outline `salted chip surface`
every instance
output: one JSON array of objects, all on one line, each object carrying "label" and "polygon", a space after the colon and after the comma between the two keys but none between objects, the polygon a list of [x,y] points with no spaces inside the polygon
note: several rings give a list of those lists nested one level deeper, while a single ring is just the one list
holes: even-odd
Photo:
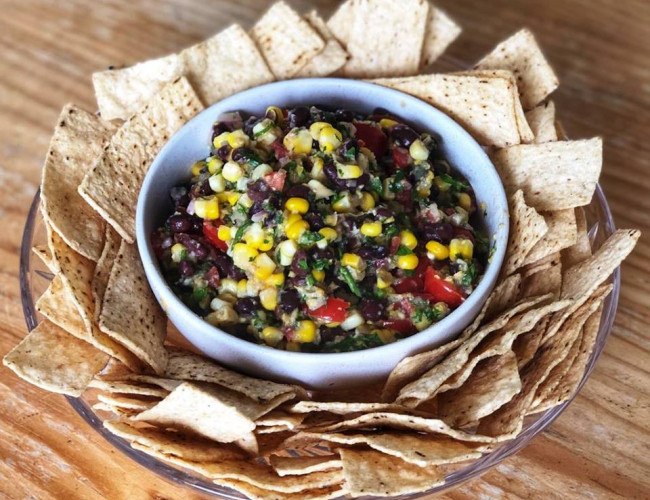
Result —
[{"label": "salted chip surface", "polygon": [[503,69],[512,71],[517,78],[518,87],[524,109],[532,109],[543,100],[558,87],[559,83],[556,75],[544,56],[532,33],[527,29],[523,29],[498,45],[476,65],[476,69]]},{"label": "salted chip surface", "polygon": [[169,391],[163,389],[158,387],[150,387],[143,384],[124,382],[108,381],[99,379],[95,379],[88,385],[90,387],[102,390],[111,393],[116,393],[128,395],[134,395],[149,396],[163,398],[169,394]]},{"label": "salted chip surface", "polygon": [[113,408],[116,408],[130,410],[134,410],[134,413],[149,409],[156,405],[161,400],[158,398],[148,397],[144,398],[136,396],[124,396],[108,393],[101,393],[97,395],[97,399],[101,402]]},{"label": "salted chip surface", "polygon": [[548,229],[545,235],[534,245],[525,258],[525,264],[533,263],[552,255],[576,243],[577,235],[577,230],[575,213],[574,209],[566,209],[555,211],[542,213]]},{"label": "salted chip surface", "polygon": [[588,225],[583,207],[578,207],[575,209],[576,231],[576,242],[572,245],[561,252],[563,265],[567,268],[571,267],[576,264],[585,260],[592,255],[590,238]]},{"label": "salted chip surface", "polygon": [[347,46],[355,19],[355,8],[358,3],[360,3],[360,0],[345,0],[332,15],[327,22],[327,26],[337,40],[345,47]]},{"label": "salted chip surface", "polygon": [[462,31],[462,29],[446,12],[430,4],[425,30],[425,35],[422,50],[421,67],[425,67],[430,65],[436,61],[445,51],[449,45],[455,41]]},{"label": "salted chip surface", "polygon": [[59,272],[53,261],[51,253],[48,246],[45,244],[43,245],[37,245],[33,246],[31,250],[42,262],[46,266],[50,272],[54,273]]},{"label": "salted chip surface", "polygon": [[105,333],[128,349],[144,363],[150,367],[158,374],[163,374],[167,363],[167,352],[163,346],[166,335],[166,316],[158,304],[148,284],[136,246],[122,241],[110,274],[99,319],[99,328]]},{"label": "salted chip surface", "polygon": [[488,77],[471,74],[435,74],[403,78],[375,79],[374,83],[399,90],[419,98],[433,105],[457,121],[482,145],[487,146],[505,147],[520,144],[521,140],[519,112],[513,97],[514,84],[511,78]]},{"label": "salted chip surface", "polygon": [[353,7],[354,19],[348,38],[346,48],[350,58],[342,70],[342,74],[351,78],[375,78],[414,75],[419,69],[428,16],[429,4],[426,0],[404,0],[397,2],[390,0],[358,0]]},{"label": "salted chip surface", "polygon": [[3,364],[9,368],[21,378],[45,390],[77,397],[81,395],[95,375],[104,367],[109,360],[109,356],[96,349],[88,343],[78,339],[52,323],[45,320],[35,328],[16,346],[3,358]]},{"label": "salted chip surface", "polygon": [[289,493],[278,492],[259,487],[246,482],[232,479],[215,479],[215,483],[235,490],[243,494],[248,498],[252,500],[327,500],[341,497],[347,493],[347,490],[343,484],[334,485],[321,488],[307,489],[299,492]]},{"label": "salted chip surface", "polygon": [[314,28],[283,0],[272,5],[268,11],[262,16],[251,30],[250,35],[258,47],[276,78],[283,80],[294,76],[310,61],[325,49],[325,42]]},{"label": "salted chip surface", "polygon": [[313,58],[295,74],[295,78],[322,77],[327,76],[336,72],[344,66],[348,58],[346,51],[328,28],[326,22],[320,16],[315,9],[303,17],[325,42],[325,46],[323,50]]},{"label": "salted chip surface", "polygon": [[335,469],[340,469],[342,465],[340,457],[337,455],[298,457],[288,457],[273,455],[270,458],[270,464],[280,476],[295,475],[304,475],[309,473]]},{"label": "salted chip surface", "polygon": [[102,117],[107,120],[119,119],[127,119],[137,112],[168,84],[185,75],[204,104],[209,105],[235,93],[257,85],[273,81],[273,76],[260,53],[246,32],[238,25],[233,25],[203,42],[187,48],[179,53],[147,61],[122,69],[111,69],[93,74],[93,83],[98,104]]},{"label": "salted chip surface", "polygon": [[411,464],[393,456],[390,456],[374,450],[362,450],[342,449],[340,450],[346,484],[351,496],[375,495],[380,496],[393,496],[424,491],[444,483],[445,474],[442,469],[435,466],[423,467]]},{"label": "salted chip surface", "polygon": [[549,101],[539,105],[524,114],[526,119],[534,135],[533,143],[538,143],[553,142],[558,140],[558,136],[557,129],[555,125],[555,106],[553,101]]},{"label": "salted chip surface", "polygon": [[522,283],[521,292],[521,298],[530,297],[552,293],[554,297],[559,298],[562,284],[562,264],[558,253],[554,260],[548,263],[548,266],[544,266],[534,269],[534,272],[526,276]]},{"label": "salted chip surface", "polygon": [[154,158],[162,147],[189,119],[202,110],[203,106],[185,77],[166,85],[145,107],[124,123],[113,136],[105,149],[83,180],[79,188],[79,193],[90,205],[102,215],[127,242],[131,243],[135,242],[135,210],[140,189],[145,176]]},{"label": "salted chip surface", "polygon": [[588,140],[565,141],[541,144],[522,144],[499,150],[492,155],[493,162],[503,181],[506,190],[512,193],[519,189],[523,191],[527,202],[539,211],[550,211],[567,209],[587,205],[592,199],[602,167],[602,138],[596,138]]},{"label": "salted chip surface", "polygon": [[68,104],[62,110],[52,137],[43,169],[41,188],[41,209],[45,219],[69,246],[85,257],[94,261],[99,259],[103,246],[105,223],[101,216],[90,207],[77,191],[80,184],[95,159],[99,157],[106,142],[117,129],[115,125],[105,121],[73,104]]},{"label": "salted chip surface", "polygon": [[94,319],[98,322],[100,314],[104,296],[108,282],[109,276],[120,247],[121,239],[118,233],[107,223],[103,249],[94,271],[92,282],[92,294],[95,304]]}]

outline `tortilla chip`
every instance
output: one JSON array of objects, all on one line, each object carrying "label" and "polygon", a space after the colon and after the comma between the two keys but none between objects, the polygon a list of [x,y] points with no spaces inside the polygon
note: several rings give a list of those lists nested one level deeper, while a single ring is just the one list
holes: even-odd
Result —
[{"label": "tortilla chip", "polygon": [[45,390],[77,397],[81,395],[95,375],[105,366],[108,361],[109,357],[89,344],[68,334],[62,329],[50,322],[45,320],[35,328],[16,346],[3,358],[3,364],[24,380]]},{"label": "tortilla chip", "polygon": [[113,134],[117,128],[114,124],[104,122],[96,116],[81,109],[72,104],[67,104],[62,111],[52,137],[43,170],[41,186],[41,195],[42,211],[46,220],[68,245],[83,256],[96,262],[99,258],[103,247],[105,223],[99,214],[92,210],[78,193],[77,189],[93,162],[102,152],[105,143]]},{"label": "tortilla chip", "polygon": [[539,105],[524,114],[526,119],[534,135],[534,143],[538,144],[548,142],[554,142],[558,140],[557,130],[555,126],[555,106],[552,100]]},{"label": "tortilla chip", "polygon": [[527,29],[523,29],[495,47],[493,51],[482,59],[475,67],[479,69],[503,69],[512,71],[517,77],[519,91],[524,109],[532,109],[557,88],[559,84],[557,77],[543,55],[532,33]]},{"label": "tortilla chip", "polygon": [[96,396],[98,400],[114,408],[121,408],[130,410],[134,410],[134,414],[138,412],[150,409],[157,404],[161,400],[158,398],[150,398],[146,399],[134,397],[129,397],[111,394],[105,394],[101,393]]},{"label": "tortilla chip", "polygon": [[272,5],[266,13],[262,16],[251,30],[250,35],[259,48],[272,72],[280,80],[289,79],[298,73],[306,64],[323,51],[325,43],[314,28],[283,0]]},{"label": "tortilla chip", "polygon": [[336,39],[316,10],[314,10],[303,17],[325,42],[325,46],[323,50],[313,58],[295,74],[295,78],[322,77],[335,73],[344,66],[348,58],[347,52]]},{"label": "tortilla chip", "polygon": [[168,347],[169,358],[165,376],[172,379],[207,382],[219,385],[245,395],[254,400],[261,403],[268,402],[281,395],[288,394],[295,394],[299,389],[295,386],[249,377],[227,369],[204,357],[176,347]]},{"label": "tortilla chip", "polygon": [[382,401],[394,401],[398,393],[403,387],[426,373],[442,360],[446,355],[460,345],[476,331],[484,319],[489,320],[515,303],[519,294],[519,288],[521,279],[519,275],[512,275],[496,286],[489,296],[479,314],[471,325],[465,329],[461,335],[456,339],[430,351],[426,351],[403,359],[391,372],[384,386],[381,397]]},{"label": "tortilla chip", "polygon": [[127,374],[122,378],[112,379],[112,381],[118,381],[122,380],[127,381],[135,381],[158,386],[170,392],[177,388],[178,386],[182,384],[182,381],[160,377],[154,375],[134,374]]},{"label": "tortilla chip", "polygon": [[568,141],[540,144],[517,145],[495,152],[492,156],[493,162],[501,177],[507,191],[513,193],[519,189],[523,190],[526,200],[531,206],[540,211],[552,211],[572,208],[588,204],[593,196],[602,166],[602,138],[595,138],[590,140]]},{"label": "tortilla chip", "polygon": [[319,456],[301,457],[282,457],[275,455],[270,457],[270,463],[279,476],[296,475],[301,475],[328,470],[337,469],[341,469],[342,465],[340,457],[336,455]]},{"label": "tortilla chip", "polygon": [[48,245],[36,245],[31,248],[33,254],[37,256],[48,269],[50,272],[55,273],[59,271],[53,262],[51,254]]},{"label": "tortilla chip", "polygon": [[168,84],[183,76],[187,78],[204,104],[209,105],[242,90],[272,81],[273,77],[263,58],[246,32],[239,25],[233,25],[210,38],[179,53],[152,60],[146,61],[124,69],[111,69],[93,74],[93,83],[99,109],[103,118],[109,120],[117,118],[127,119],[137,112]]},{"label": "tortilla chip", "polygon": [[427,0],[402,0],[399,4],[390,0],[359,0],[354,7],[354,20],[349,35],[346,48],[350,58],[342,70],[342,74],[351,78],[371,78],[415,75],[419,69],[428,16],[429,6]]},{"label": "tortilla chip", "polygon": [[298,414],[291,414],[281,410],[275,410],[256,420],[256,425],[266,427],[279,426],[283,426],[287,429],[293,429],[300,425],[304,419],[306,415]]},{"label": "tortilla chip", "polygon": [[194,461],[220,461],[244,458],[243,453],[236,448],[176,432],[162,430],[155,428],[147,428],[137,427],[125,421],[103,421],[104,427],[114,434],[131,442],[135,442],[153,449],[161,453],[167,454]]},{"label": "tortilla chip", "polygon": [[154,396],[152,397],[165,398],[169,393],[169,391],[154,387],[149,387],[144,385],[138,384],[118,382],[110,382],[98,379],[94,379],[89,385],[90,387],[102,390],[111,393],[117,393],[131,395]]},{"label": "tortilla chip", "polygon": [[325,500],[339,498],[346,494],[347,490],[343,484],[339,484],[322,488],[311,489],[293,493],[283,493],[264,489],[242,481],[227,479],[218,479],[213,482],[225,486],[245,495],[252,500]]},{"label": "tortilla chip", "polygon": [[118,129],[99,158],[83,180],[79,188],[80,195],[110,223],[127,242],[131,243],[135,242],[135,209],[142,182],[155,156],[174,133],[203,108],[203,107],[186,78],[180,78],[167,85],[145,106]]},{"label": "tortilla chip", "polygon": [[95,321],[99,320],[103,300],[111,270],[118,253],[121,241],[119,234],[108,224],[106,224],[106,231],[103,250],[95,268],[92,283],[92,295],[95,304],[94,317]]},{"label": "tortilla chip", "polygon": [[538,242],[534,246],[527,255],[525,261],[526,264],[533,263],[571,246],[576,243],[577,231],[575,213],[575,209],[566,209],[552,212],[544,212],[540,215],[544,217],[548,230],[542,239]]},{"label": "tortilla chip", "polygon": [[545,335],[550,319],[549,317],[545,317],[531,330],[518,336],[513,343],[512,349],[517,358],[517,363],[520,370],[530,361],[533,359]]},{"label": "tortilla chip", "polygon": [[513,84],[511,78],[490,78],[473,75],[436,74],[404,78],[379,79],[372,82],[405,92],[426,101],[450,116],[468,131],[481,145],[488,146],[504,147],[519,144],[521,140],[518,114],[513,97]]},{"label": "tortilla chip", "polygon": [[522,431],[524,417],[531,405],[536,391],[548,376],[552,369],[564,359],[575,339],[579,334],[586,320],[600,305],[605,296],[611,290],[611,286],[600,290],[572,314],[559,332],[547,342],[543,343],[535,357],[521,372],[522,390],[510,401],[497,410],[480,421],[477,431],[481,434],[496,437],[507,435],[517,434]]},{"label": "tortilla chip", "polygon": [[538,213],[535,209],[527,205],[522,191],[518,190],[509,198],[510,210],[510,228],[508,245],[502,272],[504,276],[511,275],[524,264],[529,253],[548,231],[548,227],[543,216]]},{"label": "tortilla chip", "polygon": [[580,207],[575,208],[576,226],[576,240],[575,244],[568,248],[562,250],[562,260],[565,267],[569,268],[576,264],[585,260],[592,255],[591,249],[591,245],[584,208]]},{"label": "tortilla chip", "polygon": [[342,449],[340,450],[346,484],[351,496],[375,495],[380,496],[393,496],[424,491],[444,483],[445,475],[443,470],[434,466],[423,468],[373,450],[360,450]]},{"label": "tortilla chip", "polygon": [[505,353],[483,359],[476,367],[468,379],[459,388],[448,391],[438,395],[438,408],[441,418],[449,424],[455,427],[463,426],[476,421],[490,414],[509,401],[521,390],[521,382],[518,370],[517,359],[513,351],[506,351]]},{"label": "tortilla chip", "polygon": [[345,0],[334,13],[327,22],[327,26],[337,40],[341,43],[343,47],[346,47],[349,41],[351,32],[352,31],[355,19],[355,9],[360,0]]},{"label": "tortilla chip", "polygon": [[562,265],[558,254],[556,254],[556,258],[546,266],[536,269],[536,272],[529,275],[523,280],[522,285],[521,297],[523,298],[549,294],[550,293],[559,298],[562,284]]},{"label": "tortilla chip", "polygon": [[425,30],[425,37],[423,42],[421,62],[421,67],[427,67],[434,63],[456,39],[462,31],[462,28],[452,20],[446,12],[430,4]]},{"label": "tortilla chip", "polygon": [[351,413],[381,411],[390,411],[396,409],[397,405],[382,403],[328,402],[311,401],[301,401],[288,408],[288,411],[297,413],[327,412],[341,415],[345,415]]},{"label": "tortilla chip", "polygon": [[164,372],[167,362],[167,352],[163,346],[166,335],[166,318],[148,285],[136,246],[122,242],[110,274],[99,319],[99,326],[102,331],[127,348],[144,363],[160,375]]}]

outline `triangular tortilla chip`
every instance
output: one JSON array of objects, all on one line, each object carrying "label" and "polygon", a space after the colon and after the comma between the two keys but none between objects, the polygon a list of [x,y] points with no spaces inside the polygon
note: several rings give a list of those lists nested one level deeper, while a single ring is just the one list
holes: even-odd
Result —
[{"label": "triangular tortilla chip", "polygon": [[436,466],[420,467],[376,451],[368,450],[362,450],[340,449],[346,484],[351,496],[364,496],[368,495],[387,496],[394,496],[424,491],[444,483],[445,479],[444,471]]},{"label": "triangular tortilla chip", "polygon": [[556,258],[546,266],[535,269],[537,272],[530,274],[523,280],[522,285],[521,298],[530,297],[552,293],[555,297],[559,297],[562,284],[562,265],[558,254],[556,254]]},{"label": "triangular tortilla chip", "polygon": [[334,13],[327,22],[327,25],[329,29],[335,37],[345,48],[348,44],[354,23],[355,17],[355,8],[358,3],[360,3],[360,0],[345,0]]},{"label": "triangular tortilla chip", "polygon": [[542,53],[532,33],[528,29],[523,29],[495,47],[493,51],[476,64],[476,69],[503,69],[512,71],[517,77],[519,91],[524,109],[532,109],[558,87],[559,83],[555,74]]},{"label": "triangular tortilla chip", "polygon": [[38,257],[48,269],[51,273],[57,273],[58,269],[54,263],[48,245],[35,245],[32,249],[32,253]]},{"label": "triangular tortilla chip", "polygon": [[257,22],[250,32],[251,37],[257,45],[274,75],[281,80],[290,78],[297,74],[302,68],[325,48],[325,43],[314,28],[283,0],[272,5],[269,9]]},{"label": "triangular tortilla chip", "polygon": [[557,130],[555,124],[555,106],[552,100],[539,105],[524,114],[526,119],[535,137],[533,142],[538,144],[548,142],[553,142],[558,140]]},{"label": "triangular tortilla chip", "polygon": [[94,379],[88,386],[94,388],[111,393],[117,393],[127,395],[136,395],[157,397],[162,399],[168,395],[171,392],[158,387],[153,387],[142,384],[125,382],[107,381],[99,379]]},{"label": "triangular tortilla chip", "polygon": [[575,210],[576,224],[576,240],[575,244],[568,248],[562,250],[562,257],[563,265],[567,268],[571,267],[576,264],[585,260],[592,255],[591,245],[585,212],[582,207],[577,207]]},{"label": "triangular tortilla chip", "polygon": [[101,255],[96,265],[92,282],[92,294],[95,305],[95,310],[94,315],[95,321],[99,321],[100,312],[110,273],[119,250],[121,239],[118,233],[108,224],[106,224],[106,231],[104,245]]},{"label": "triangular tortilla chip", "polygon": [[167,363],[167,352],[163,346],[166,335],[166,316],[158,304],[149,286],[135,245],[129,245],[123,240],[110,274],[99,319],[99,329],[123,345],[158,374],[163,374]]},{"label": "triangular tortilla chip", "polygon": [[340,469],[342,465],[340,457],[336,455],[300,457],[283,457],[274,455],[270,457],[270,464],[280,476],[295,475],[303,475],[315,472],[336,469]]},{"label": "triangular tortilla chip", "polygon": [[425,30],[421,62],[421,67],[427,67],[434,63],[445,51],[450,44],[460,35],[462,28],[451,19],[447,13],[431,4],[430,5]]},{"label": "triangular tortilla chip", "polygon": [[545,335],[546,330],[550,320],[550,317],[545,317],[531,330],[517,337],[513,343],[512,348],[517,358],[517,362],[519,369],[522,369],[529,361],[533,359]]},{"label": "triangular tortilla chip", "polygon": [[151,408],[160,402],[160,398],[148,397],[145,398],[134,396],[129,397],[112,394],[107,394],[101,393],[96,396],[99,401],[108,405],[112,408],[119,408],[131,410],[135,410],[134,414],[140,411],[143,411]]},{"label": "triangular tortilla chip", "polygon": [[342,497],[348,492],[344,484],[338,484],[321,488],[303,490],[295,493],[284,493],[273,491],[250,484],[246,482],[230,479],[216,479],[215,483],[232,489],[244,495],[251,500],[328,500]]},{"label": "triangular tortilla chip", "polygon": [[590,140],[564,141],[551,143],[518,145],[496,151],[492,156],[493,162],[501,177],[507,191],[513,193],[519,189],[523,190],[527,202],[536,209],[542,211],[551,211],[572,208],[588,204],[593,196],[602,166],[602,139],[595,138]]},{"label": "triangular tortilla chip", "polygon": [[45,390],[77,397],[81,395],[93,378],[108,362],[109,356],[97,350],[89,344],[70,335],[56,325],[45,320],[33,330],[3,358],[3,364],[12,370],[21,378]]},{"label": "triangular tortilla chip", "polygon": [[325,42],[325,46],[323,50],[313,58],[295,74],[295,78],[320,77],[328,76],[336,72],[344,66],[348,58],[347,52],[336,39],[316,10],[314,10],[303,17]]},{"label": "triangular tortilla chip", "polygon": [[541,240],[537,242],[527,255],[525,260],[525,264],[533,263],[571,246],[576,243],[577,231],[575,213],[575,209],[567,209],[551,212],[544,212],[540,215],[544,217],[548,230]]},{"label": "triangular tortilla chip", "polygon": [[354,7],[354,23],[350,32],[346,48],[350,58],[342,70],[343,75],[353,78],[373,78],[415,75],[419,68],[428,16],[429,4],[424,0],[403,0],[398,3],[391,0],[359,0]]},{"label": "triangular tortilla chip", "polygon": [[78,187],[80,195],[107,220],[124,239],[131,243],[135,242],[135,208],[142,183],[151,163],[164,144],[191,118],[204,108],[185,77],[180,78],[164,87],[152,100],[135,115],[123,124],[113,136],[104,151]]},{"label": "triangular tortilla chip", "polygon": [[501,147],[519,144],[521,140],[518,114],[513,97],[513,81],[508,78],[483,77],[472,75],[437,74],[403,78],[379,79],[372,81],[374,83],[399,90],[419,98],[431,104],[449,115],[467,130],[481,145]]},{"label": "triangular tortilla chip", "polygon": [[69,246],[85,257],[94,261],[99,259],[103,246],[105,222],[98,213],[94,211],[78,193],[77,189],[94,161],[102,152],[105,143],[113,134],[117,128],[114,124],[103,121],[96,116],[81,109],[72,104],[68,104],[62,110],[52,137],[43,169],[41,188],[41,209],[45,219]]}]

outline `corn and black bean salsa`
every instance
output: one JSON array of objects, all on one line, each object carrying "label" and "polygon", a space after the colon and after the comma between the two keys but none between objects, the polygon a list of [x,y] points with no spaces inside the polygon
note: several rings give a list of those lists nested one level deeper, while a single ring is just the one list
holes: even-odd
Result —
[{"label": "corn and black bean salsa", "polygon": [[478,284],[488,257],[488,240],[475,228],[477,205],[471,186],[451,170],[432,135],[417,132],[381,108],[366,116],[346,110],[329,110],[316,106],[283,109],[273,106],[261,117],[227,113],[213,126],[211,155],[191,166],[191,180],[170,190],[175,211],[151,238],[166,279],[183,302],[210,323],[244,339],[280,349],[308,352],[345,352],[383,345],[407,337],[442,319],[461,304]]}]

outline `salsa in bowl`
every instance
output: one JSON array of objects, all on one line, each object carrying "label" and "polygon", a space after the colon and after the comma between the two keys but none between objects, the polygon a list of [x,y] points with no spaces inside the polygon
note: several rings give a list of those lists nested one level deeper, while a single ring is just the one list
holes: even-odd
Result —
[{"label": "salsa in bowl", "polygon": [[[386,376],[399,361],[405,357],[450,341],[458,335],[477,315],[496,281],[504,255],[508,234],[508,208],[504,190],[496,171],[481,146],[461,127],[445,114],[424,102],[398,91],[365,82],[335,79],[307,79],[272,83],[236,94],[210,107],[190,121],[168,141],[154,161],[144,181],[140,192],[136,214],[136,232],[138,247],[146,276],[157,299],[167,314],[171,322],[189,342],[204,354],[240,371],[280,381],[293,381],[315,388],[362,385],[375,381]],[[392,182],[396,200],[385,200],[377,193],[375,198],[371,189],[363,187],[358,194],[355,190],[345,203],[349,201],[352,207],[348,213],[338,212],[332,207],[339,196],[351,190],[336,191],[329,182],[326,174],[319,182],[328,190],[335,191],[335,195],[323,200],[316,200],[315,191],[312,199],[308,192],[306,198],[285,195],[291,187],[306,187],[313,192],[309,186],[310,176],[302,183],[291,180],[290,175],[300,174],[296,167],[290,166],[291,157],[283,159],[285,169],[280,167],[280,160],[273,151],[268,151],[268,158],[260,156],[261,163],[255,167],[244,164],[232,159],[232,154],[240,147],[249,147],[233,141],[234,147],[230,143],[230,158],[219,159],[223,164],[213,161],[211,173],[209,163],[201,164],[224,146],[214,147],[214,139],[226,133],[220,140],[228,142],[229,135],[239,127],[230,126],[231,130],[213,130],[214,124],[220,121],[224,114],[239,110],[242,124],[246,129],[246,122],[251,115],[263,121],[270,106],[275,106],[281,110],[291,110],[304,107],[310,110],[313,103],[327,103],[316,107],[322,112],[336,114],[336,110],[354,110],[353,124],[373,115],[376,108],[384,108],[383,113],[413,130],[426,147],[428,140],[423,141],[423,136],[429,135],[435,141],[442,169],[442,159],[450,165],[450,170],[433,170],[434,179],[432,185],[439,189],[435,180],[454,179],[464,186],[460,189],[470,196],[472,215],[468,218],[471,229],[465,227],[474,237],[471,262],[476,265],[476,277],[471,279],[471,288],[464,289],[462,284],[456,289],[466,296],[458,307],[448,306],[449,311],[436,311],[439,317],[423,318],[424,312],[434,310],[432,306],[445,301],[441,299],[431,302],[426,296],[427,272],[421,262],[434,262],[433,271],[440,271],[438,264],[428,256],[427,243],[433,239],[424,235],[413,221],[409,225],[402,214],[405,196],[401,196],[402,202],[397,201],[398,186],[417,185],[417,180],[401,173],[402,169],[378,175],[370,173],[370,165],[357,165],[368,174],[368,184],[375,177],[398,177],[397,182]],[[194,229],[185,234],[194,235],[193,240],[203,241],[210,255],[225,254],[217,258],[223,263],[235,263],[234,246],[240,242],[250,247],[261,243],[244,239],[244,235],[258,221],[263,233],[273,227],[273,243],[261,240],[262,248],[254,248],[248,258],[250,264],[261,254],[267,254],[275,266],[269,277],[282,271],[284,282],[276,284],[277,303],[273,310],[264,308],[261,297],[249,290],[250,271],[233,269],[231,276],[226,269],[220,270],[218,264],[212,275],[219,274],[219,283],[213,293],[210,288],[196,287],[208,291],[206,296],[200,291],[186,303],[180,298],[183,294],[180,269],[168,273],[165,262],[159,260],[160,251],[156,252],[157,245],[166,246],[171,261],[171,249],[177,242],[186,247],[184,257],[182,248],[177,247],[181,252],[175,257],[180,262],[168,263],[170,269],[187,259],[194,268],[187,271],[191,286],[184,287],[185,296],[194,295],[194,277],[203,273],[204,279],[213,266],[206,263],[213,257],[192,261],[188,256],[187,243],[180,241],[184,236],[178,236],[165,226],[171,216],[185,213],[194,211],[190,218],[195,224]],[[356,310],[364,323],[345,331],[335,320],[325,321],[305,313],[320,308],[307,306],[306,298],[300,297],[300,305],[290,314],[295,314],[296,326],[298,321],[310,321],[314,323],[314,339],[321,334],[321,327],[331,325],[333,333],[354,330],[352,335],[346,334],[337,340],[322,336],[319,342],[297,342],[285,336],[284,321],[276,313],[284,292],[298,288],[294,282],[318,280],[321,265],[315,255],[323,228],[335,229],[338,238],[332,242],[334,256],[328,269],[323,269],[327,285],[326,294],[327,299],[334,298],[348,303],[332,309],[332,313],[340,315],[342,310],[347,316]],[[274,212],[282,215],[283,223],[269,222],[268,214],[264,222],[254,220],[250,208],[246,212],[226,220],[225,213],[232,214],[241,197],[247,204],[248,190],[259,178],[253,179],[253,171],[265,162],[273,172],[286,171],[285,183],[279,193],[273,196]],[[233,184],[224,186],[223,193],[230,192],[233,203],[214,192],[197,193],[196,199],[201,199],[198,210],[214,209],[201,203],[210,203],[212,195],[216,199],[219,212],[215,218],[206,220],[196,214],[196,204],[190,209],[192,197],[188,194],[193,185],[203,184],[219,172],[223,178],[224,169],[231,161],[241,168],[241,176],[249,179],[246,183],[246,189],[237,188],[237,181],[225,181]],[[255,305],[251,310],[264,312],[267,323],[254,330],[261,331],[268,327],[280,330],[282,337],[274,347],[248,331],[253,321],[240,309],[243,302],[237,307],[239,300],[251,298]],[[300,259],[296,260],[297,274],[290,264],[282,265],[277,247],[284,241],[291,240],[285,235],[289,216],[297,225],[296,253],[302,249],[300,243],[301,236],[308,255],[306,264]],[[346,253],[358,255],[365,263],[364,276],[355,282],[360,288],[361,298],[355,294],[340,269],[356,263],[348,257],[342,264],[343,257]],[[229,326],[221,323],[217,326],[204,318],[223,307],[228,315],[234,318],[226,305],[237,313],[237,321]],[[381,295],[381,289],[377,284],[377,271],[386,268],[390,274],[394,293],[381,297],[375,294],[377,289]],[[383,316],[378,320],[366,320],[362,312],[362,304],[384,301]],[[229,228],[220,230],[228,249],[223,252],[207,241],[204,226],[213,226],[207,229],[219,238],[219,219]],[[366,222],[380,222],[382,234],[377,236],[361,235],[361,226]],[[431,325],[420,331],[415,328],[405,329],[406,333],[397,335],[398,327],[408,323],[397,320],[408,320],[414,324],[422,320],[431,321]],[[359,339],[370,339],[371,343],[349,349],[333,349],[331,346],[345,339],[354,344]],[[305,141],[305,148],[310,147],[310,153],[304,156],[332,155],[321,150],[320,142],[311,137],[311,142]],[[308,203],[307,213],[300,213],[300,201],[297,206],[296,213],[286,207],[286,202],[291,198],[303,199]],[[337,217],[337,223],[317,229],[312,212],[324,220],[328,215]],[[391,307],[391,296],[410,294],[414,301],[404,302],[386,314]],[[378,259],[370,256],[362,249],[363,245],[386,248],[388,255],[378,254]],[[365,210],[361,206],[361,197],[365,191],[374,197],[375,207]],[[405,257],[401,262],[412,260],[411,255],[418,259],[414,269],[402,269],[397,266],[397,258]],[[313,122],[326,123],[341,134],[341,144],[336,147],[337,152],[348,139],[334,124],[322,117]],[[378,216],[377,210],[384,205],[394,212],[395,223],[388,217]],[[409,228],[415,238],[415,246],[406,238],[407,245],[401,245],[401,234]],[[366,329],[390,331],[383,340],[377,331],[376,337],[371,335],[359,336]],[[466,234],[452,232],[452,236],[447,243],[439,242],[449,248],[452,240],[472,239]],[[284,139],[295,126],[285,132],[280,125],[280,141],[274,140],[270,143],[279,142],[288,152],[290,148],[284,145]],[[460,271],[456,263],[447,258],[448,272],[452,276]],[[393,233],[397,229],[398,233],[390,236],[391,243],[398,237],[397,249],[389,243],[385,232]],[[303,161],[304,172],[311,174],[313,166]],[[343,221],[349,218],[362,223],[343,226]],[[391,147],[390,130],[382,129],[388,140],[388,151]],[[179,186],[187,191],[175,190],[174,194],[181,202],[174,201],[170,193]],[[435,277],[429,272],[429,283],[436,278],[436,284],[447,280]],[[218,291],[223,282],[230,288],[228,297],[225,289]],[[400,149],[410,154],[410,147],[404,144]],[[364,148],[370,150],[371,140],[365,141]],[[305,235],[316,238],[313,242],[305,241]],[[240,228],[248,221],[249,225],[238,235]],[[309,225],[308,229],[298,220],[298,216]],[[239,120],[232,114],[226,121]],[[463,208],[459,199],[452,204]],[[347,244],[343,244],[344,239],[357,240]],[[205,268],[201,269],[200,260],[206,262]],[[303,127],[310,133],[311,124]],[[348,250],[339,255],[338,248]],[[215,308],[211,307],[215,298],[223,302],[214,302]],[[355,182],[366,181],[359,176]],[[393,161],[391,152],[388,156],[388,161]],[[487,260],[481,257],[487,250]],[[240,283],[246,279],[246,289]],[[356,179],[342,179],[347,183]],[[360,146],[355,155],[362,153]],[[395,319],[392,324],[383,322]],[[480,249],[484,242],[486,250]],[[236,133],[230,140],[238,138]],[[404,290],[401,285],[411,287]],[[158,231],[160,236],[152,237]],[[334,139],[339,138],[334,131]],[[465,191],[464,185],[471,187]],[[261,204],[267,203],[268,197]],[[347,161],[339,162],[348,165]]]},{"label": "salsa in bowl", "polygon": [[209,156],[187,163],[188,180],[169,191],[173,212],[152,235],[152,244],[167,282],[184,303],[209,323],[243,339],[271,347],[301,352],[343,352],[365,349],[395,342],[425,329],[449,315],[471,295],[482,276],[489,255],[489,242],[480,226],[475,195],[469,182],[451,168],[434,135],[415,129],[385,109],[375,108],[370,114],[319,105],[304,105],[288,108],[271,105],[261,117],[232,111],[221,115],[211,128]]}]

